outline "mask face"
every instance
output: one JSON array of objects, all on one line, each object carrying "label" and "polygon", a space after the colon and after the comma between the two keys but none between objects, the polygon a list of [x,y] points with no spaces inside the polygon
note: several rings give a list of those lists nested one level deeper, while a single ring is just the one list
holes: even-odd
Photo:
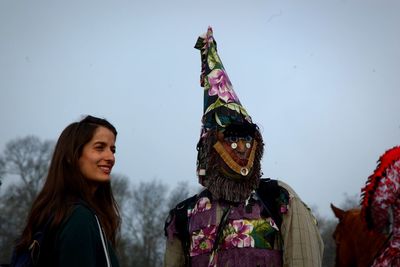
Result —
[{"label": "mask face", "polygon": [[198,170],[203,172],[198,172],[199,182],[209,190],[216,199],[223,199],[228,201],[237,202],[246,200],[250,194],[257,186],[262,173],[260,164],[264,149],[262,137],[258,131],[243,131],[244,127],[241,125],[233,130],[229,128],[219,131],[211,131],[199,142],[198,149]]},{"label": "mask face", "polygon": [[229,169],[242,176],[247,176],[251,170],[254,162],[254,157],[255,153],[256,143],[252,136],[244,134],[246,135],[231,134],[227,135],[222,132],[218,132],[218,142],[213,146],[223,160]]},{"label": "mask face", "polygon": [[223,146],[226,151],[235,162],[244,167],[247,163],[250,155],[251,149],[253,142],[253,138],[249,135],[244,136],[240,136],[234,135],[226,136],[222,133],[219,133],[222,135],[219,135],[218,140]]}]

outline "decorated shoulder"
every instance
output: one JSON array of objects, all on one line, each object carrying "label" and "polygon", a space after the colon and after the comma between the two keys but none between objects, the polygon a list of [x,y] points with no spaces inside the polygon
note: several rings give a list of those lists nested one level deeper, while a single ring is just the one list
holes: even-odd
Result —
[{"label": "decorated shoulder", "polygon": [[[318,225],[318,222],[310,207],[306,204],[290,186],[284,182],[280,180],[279,179],[278,183],[281,187],[285,189],[289,194],[289,198],[290,200],[298,203],[302,205],[299,205],[308,211],[307,212],[311,217],[315,225]],[[293,206],[295,205],[290,205]]]},{"label": "decorated shoulder", "polygon": [[290,193],[285,186],[282,186],[279,180],[268,178],[263,178],[259,180],[261,181],[260,182],[258,191],[260,195],[269,196],[268,198],[276,203],[277,207],[278,207],[279,213],[283,214],[287,212],[287,208],[289,201],[290,197]]},{"label": "decorated shoulder", "polygon": [[176,229],[179,229],[181,225],[185,224],[187,221],[187,210],[192,204],[196,202],[198,195],[196,194],[186,199],[177,204],[174,208],[169,211],[169,214],[165,222],[164,229],[165,235],[168,236],[168,229],[172,223],[174,223]]}]

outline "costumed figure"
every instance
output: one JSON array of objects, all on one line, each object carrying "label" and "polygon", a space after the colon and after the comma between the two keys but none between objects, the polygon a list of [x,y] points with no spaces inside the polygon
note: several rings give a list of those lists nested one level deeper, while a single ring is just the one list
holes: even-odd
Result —
[{"label": "costumed figure", "polygon": [[167,237],[166,251],[164,264],[169,267],[186,266],[200,267],[208,266],[235,267],[239,266],[250,267],[293,266],[316,267],[321,266],[323,245],[314,217],[306,206],[289,186],[280,181],[261,178],[261,159],[263,155],[264,143],[260,132],[239,100],[217,53],[217,48],[212,29],[208,28],[207,34],[199,37],[195,47],[200,50],[202,63],[201,84],[204,89],[204,111],[201,134],[198,146],[197,172],[200,184],[204,186],[204,190],[180,203],[171,211],[165,225],[165,233]]},{"label": "costumed figure", "polygon": [[362,190],[362,214],[366,220],[367,224],[370,229],[388,234],[388,240],[373,263],[372,267],[381,267],[400,266],[400,177],[400,146],[392,148],[384,153],[378,161],[378,165],[373,174],[369,176],[366,185]]}]

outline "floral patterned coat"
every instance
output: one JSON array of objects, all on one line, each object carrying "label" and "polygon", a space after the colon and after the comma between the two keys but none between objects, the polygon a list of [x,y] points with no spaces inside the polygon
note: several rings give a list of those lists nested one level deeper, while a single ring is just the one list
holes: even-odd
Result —
[{"label": "floral patterned coat", "polygon": [[[280,181],[279,185],[286,189],[289,194],[286,202],[283,198],[277,201],[282,218],[282,223],[279,228],[274,220],[264,212],[265,207],[258,198],[249,209],[247,203],[242,203],[232,206],[223,201],[216,201],[206,194],[200,194],[195,203],[187,209],[189,239],[188,250],[191,266],[213,267],[218,266],[230,267],[235,266],[251,267],[256,266],[265,267],[300,266],[304,267],[315,266],[321,266],[322,260],[323,244],[315,220],[310,211],[291,188]],[[178,236],[180,229],[173,216],[167,225],[167,244],[164,264],[168,267],[172,266],[176,267],[185,266],[185,257],[181,240]]]}]

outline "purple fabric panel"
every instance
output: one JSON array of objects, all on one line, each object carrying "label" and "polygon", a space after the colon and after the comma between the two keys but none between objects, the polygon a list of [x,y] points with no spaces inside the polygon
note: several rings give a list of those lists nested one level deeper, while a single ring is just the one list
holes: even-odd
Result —
[{"label": "purple fabric panel", "polygon": [[[217,266],[230,267],[235,267],[239,266],[244,267],[253,267],[257,266],[262,267],[282,267],[282,253],[279,251],[251,248],[236,248],[234,249],[218,251],[218,257]],[[203,254],[198,256],[192,257],[192,267],[205,267],[209,264],[210,254]]]},{"label": "purple fabric panel", "polygon": [[229,214],[229,218],[233,220],[244,219],[259,219],[260,217],[260,207],[258,204],[254,204],[252,207],[252,209],[251,213],[247,213],[245,209],[244,204],[240,204],[238,207],[234,207],[232,210],[230,216]]},{"label": "purple fabric panel", "polygon": [[[190,217],[189,230],[191,233],[210,225],[217,225],[220,223],[216,221],[216,208],[218,204],[215,202],[213,202],[210,209],[202,212],[198,212]],[[229,220],[250,219],[257,219],[261,218],[260,213],[260,206],[257,204],[253,204],[251,213],[247,213],[244,207],[244,204],[241,204],[237,207],[233,207],[229,216]]]},{"label": "purple fabric panel", "polygon": [[189,218],[189,232],[192,233],[207,226],[212,225],[216,225],[216,206],[214,202],[211,206],[211,209],[205,211],[199,212],[193,215]]}]

